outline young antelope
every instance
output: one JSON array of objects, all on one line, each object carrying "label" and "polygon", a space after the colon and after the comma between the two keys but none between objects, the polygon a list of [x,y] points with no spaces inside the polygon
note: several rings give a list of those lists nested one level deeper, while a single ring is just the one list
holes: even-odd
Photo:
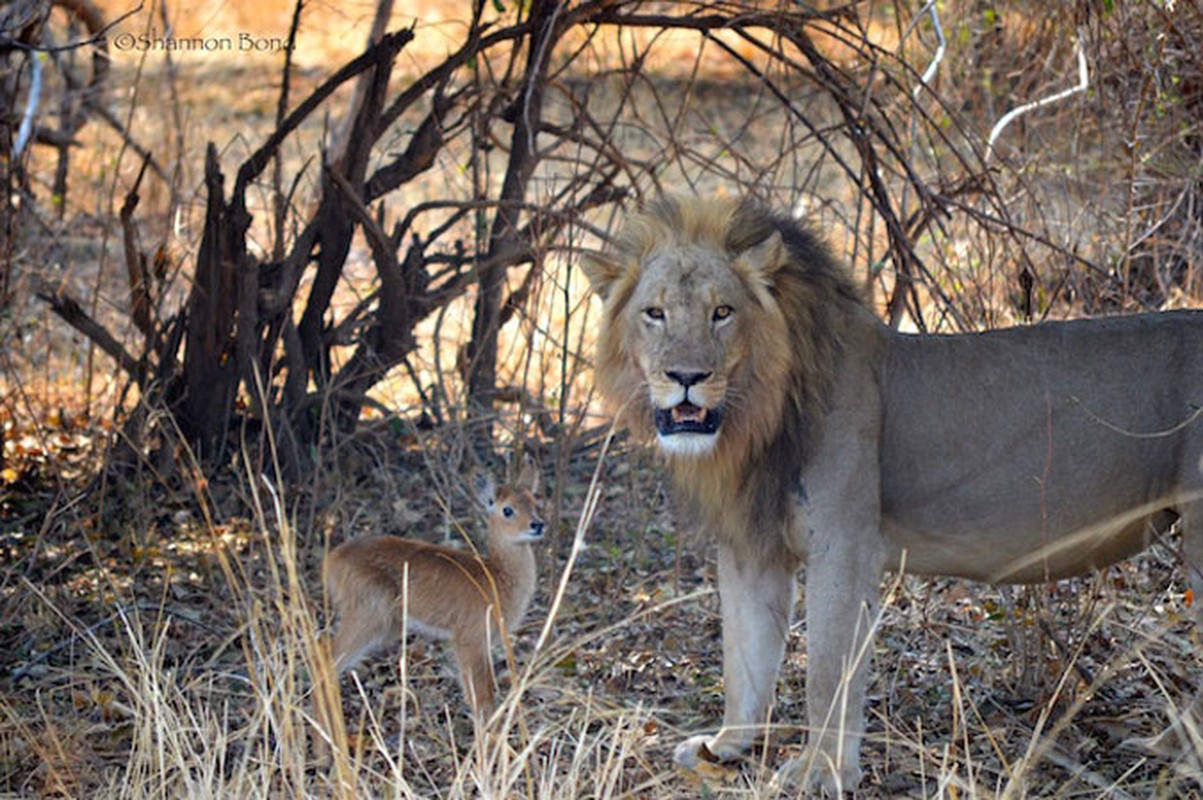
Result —
[{"label": "young antelope", "polygon": [[487,556],[389,535],[374,535],[348,540],[331,551],[325,562],[325,579],[331,605],[339,620],[332,653],[339,673],[356,665],[375,648],[398,639],[404,629],[431,639],[450,642],[458,664],[464,691],[478,723],[487,720],[495,706],[491,651],[503,632],[517,627],[531,602],[536,586],[536,566],[530,543],[541,540],[545,524],[538,516],[535,498],[537,478],[534,466],[528,463],[515,483],[496,488],[491,477],[477,478],[478,497],[488,512]]}]

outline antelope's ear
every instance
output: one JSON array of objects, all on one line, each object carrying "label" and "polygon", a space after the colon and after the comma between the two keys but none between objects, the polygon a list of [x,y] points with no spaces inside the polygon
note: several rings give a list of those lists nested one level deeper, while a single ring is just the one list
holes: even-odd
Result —
[{"label": "antelope's ear", "polygon": [[515,485],[528,491],[533,495],[538,493],[539,477],[539,470],[531,457],[527,455],[522,458],[522,463],[519,474],[515,482]]},{"label": "antelope's ear", "polygon": [[473,476],[473,483],[478,501],[487,509],[491,510],[496,502],[496,486],[492,475],[484,471],[476,471]]},{"label": "antelope's ear", "polygon": [[603,301],[607,300],[611,289],[616,280],[623,274],[622,265],[609,256],[599,252],[591,251],[581,251],[581,267],[590,283],[593,290]]}]

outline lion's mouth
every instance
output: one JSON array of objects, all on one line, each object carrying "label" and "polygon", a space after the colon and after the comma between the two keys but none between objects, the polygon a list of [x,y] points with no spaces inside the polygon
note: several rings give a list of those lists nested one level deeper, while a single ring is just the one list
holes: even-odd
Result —
[{"label": "lion's mouth", "polygon": [[656,410],[655,417],[656,426],[660,437],[678,434],[699,434],[712,435],[716,433],[722,420],[722,409],[705,409],[686,401],[670,408]]}]

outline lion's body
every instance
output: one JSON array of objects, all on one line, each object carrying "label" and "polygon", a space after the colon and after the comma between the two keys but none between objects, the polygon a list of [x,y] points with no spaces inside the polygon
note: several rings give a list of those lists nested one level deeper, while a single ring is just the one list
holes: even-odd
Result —
[{"label": "lion's body", "polygon": [[[884,533],[894,547],[907,549],[907,571],[998,581],[1038,581],[1078,574],[1119,560],[1148,545],[1147,518],[1199,490],[1203,422],[1192,424],[1203,401],[1203,313],[1179,312],[1102,320],[1079,320],[960,336],[890,336],[883,386],[881,497]],[[1068,535],[1073,541],[1062,548],[1048,546]],[[1025,561],[1025,557],[1041,551],[1045,557]]]},{"label": "lion's body", "polygon": [[1182,514],[1187,563],[1203,560],[1193,505],[1202,495],[1203,315],[1189,312],[1058,323],[959,336],[908,336],[884,327],[860,302],[848,277],[806,229],[753,207],[721,202],[666,202],[633,219],[611,256],[587,262],[587,274],[606,306],[598,353],[598,382],[637,433],[655,435],[696,522],[718,539],[727,707],[722,732],[691,738],[677,749],[679,763],[737,755],[767,720],[793,604],[794,572],[807,563],[808,707],[815,779],[846,787],[856,781],[870,629],[882,573],[887,568],[1005,582],[1032,582],[1078,574],[1131,555]]}]

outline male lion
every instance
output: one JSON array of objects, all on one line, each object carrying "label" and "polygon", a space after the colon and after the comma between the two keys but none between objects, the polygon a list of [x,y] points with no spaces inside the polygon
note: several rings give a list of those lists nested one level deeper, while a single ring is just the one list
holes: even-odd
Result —
[{"label": "male lion", "polygon": [[[605,307],[596,363],[598,383],[634,432],[657,440],[687,508],[718,545],[726,710],[720,732],[690,738],[675,749],[678,764],[731,759],[747,749],[768,718],[794,602],[795,572],[806,562],[807,701],[811,747],[785,774],[841,791],[858,784],[870,633],[883,572],[888,569],[999,582],[1038,582],[1080,574],[1136,553],[1180,516],[1186,564],[1203,564],[1198,517],[1203,447],[1203,314],[1185,312],[1047,324],[968,335],[904,335],[881,324],[859,298],[851,279],[807,228],[749,203],[681,199],[660,202],[630,219],[609,255],[587,257],[583,268]],[[1203,597],[1199,570],[1189,569],[1190,585]]]}]

